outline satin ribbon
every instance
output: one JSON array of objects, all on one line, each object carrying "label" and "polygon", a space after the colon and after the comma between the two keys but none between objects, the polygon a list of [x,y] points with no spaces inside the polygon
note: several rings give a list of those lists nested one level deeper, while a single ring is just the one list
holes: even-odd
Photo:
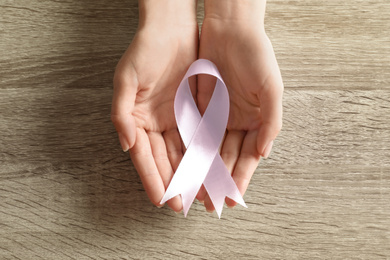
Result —
[{"label": "satin ribbon", "polygon": [[[229,95],[227,89],[217,68],[211,61],[203,59],[199,59],[192,64],[185,75],[179,86],[175,97],[174,106],[175,116],[180,134],[184,144],[187,149],[162,199],[161,204],[178,195],[181,194],[183,206],[183,213],[186,216],[203,182],[210,198],[220,219],[226,195],[227,196],[243,206],[247,207],[235,183],[225,165],[218,151],[224,136],[229,115]],[[213,94],[206,110],[202,117],[193,98],[188,82],[188,78],[199,74],[206,74],[214,76],[217,80]]]}]

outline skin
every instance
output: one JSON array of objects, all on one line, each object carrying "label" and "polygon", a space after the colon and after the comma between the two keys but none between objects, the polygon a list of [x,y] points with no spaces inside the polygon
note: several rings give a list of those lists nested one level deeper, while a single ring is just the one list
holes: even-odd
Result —
[{"label": "skin", "polygon": [[[261,157],[267,157],[271,150],[273,142],[282,127],[282,102],[283,84],[272,46],[264,30],[265,0],[205,0],[205,17],[198,46],[198,28],[196,20],[196,1],[192,0],[139,0],[140,15],[139,28],[131,44],[118,63],[114,78],[114,89],[111,118],[117,130],[123,151],[130,150],[131,159],[139,174],[147,194],[153,204],[160,207],[160,202],[183,156],[184,150],[174,117],[173,104],[176,91],[179,84],[190,64],[198,58],[209,59],[216,64],[229,90],[231,106],[229,120],[221,151],[221,156],[242,194],[244,194]],[[198,76],[197,84],[191,84],[193,93],[201,113],[205,111],[213,90],[215,79],[205,76]],[[204,188],[197,195],[198,200],[203,201],[208,212],[212,212],[214,208]],[[181,200],[178,196],[166,202],[176,213],[182,210]],[[237,204],[228,198],[226,202],[231,208]]]},{"label": "skin", "polygon": [[[283,83],[272,45],[264,30],[265,1],[253,0],[242,0],[238,1],[205,1],[205,8],[206,12],[200,39],[199,58],[209,59],[216,64],[228,88],[230,97],[230,114],[226,133],[221,152],[221,156],[225,163],[242,195],[244,195],[250,180],[259,163],[261,156],[268,157],[275,139],[282,126],[282,103]],[[198,105],[201,112],[205,110],[212,94],[215,79],[205,76],[198,77],[197,94]],[[198,200],[203,201],[207,211],[212,212],[214,208],[205,190],[201,189],[197,196]],[[229,207],[236,206],[235,202],[227,198],[226,202]]]},{"label": "skin", "polygon": [[[151,202],[161,208],[160,202],[183,155],[182,145],[174,116],[173,104],[176,90],[187,69],[193,61],[197,60],[198,38],[198,27],[195,14],[196,4],[192,1],[174,0],[167,4],[162,1],[139,1],[140,17],[139,28],[131,44],[122,57],[117,66],[114,78],[114,92],[112,106],[111,118],[117,130],[123,151],[130,149],[130,156]],[[182,208],[181,197],[177,196],[166,203],[176,212],[180,212]]]}]

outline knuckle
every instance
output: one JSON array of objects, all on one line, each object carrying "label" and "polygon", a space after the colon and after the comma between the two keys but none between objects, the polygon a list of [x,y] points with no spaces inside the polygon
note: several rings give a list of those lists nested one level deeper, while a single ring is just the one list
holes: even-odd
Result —
[{"label": "knuckle", "polygon": [[115,114],[111,114],[111,118],[110,116],[112,122],[114,125],[118,124],[122,121],[123,121],[120,116]]},{"label": "knuckle", "polygon": [[274,129],[273,130],[277,133],[279,133],[281,131],[283,124],[282,120],[280,119],[281,120],[277,120],[274,125]]},{"label": "knuckle", "polygon": [[175,158],[180,156],[181,154],[182,156],[182,150],[177,148],[173,148],[175,149],[171,149],[167,150],[167,153],[168,157],[173,157]]},{"label": "knuckle", "polygon": [[125,74],[119,69],[117,69],[114,74],[113,81],[114,88],[116,88],[120,87],[124,85],[126,85],[127,80]]},{"label": "knuckle", "polygon": [[116,128],[118,130],[122,128],[120,127],[124,127],[126,120],[126,119],[124,115],[113,114],[112,113],[110,117],[111,121]]},{"label": "knuckle", "polygon": [[150,198],[151,203],[155,205],[156,207],[159,203],[159,202],[156,198]]},{"label": "knuckle", "polygon": [[150,200],[152,204],[158,207],[160,206],[160,203],[161,199],[159,199],[156,197],[150,197]]},{"label": "knuckle", "polygon": [[221,156],[223,159],[228,160],[234,160],[238,158],[239,154],[237,152],[225,149],[225,150],[222,151]]},{"label": "knuckle", "polygon": [[282,124],[283,124],[281,119],[279,119],[274,121],[266,123],[266,125],[264,127],[265,133],[269,133],[267,134],[273,137],[271,138],[276,138],[277,134],[278,135],[282,128]]},{"label": "knuckle", "polygon": [[[142,149],[130,150],[130,154],[132,158],[135,157],[137,157],[146,159],[148,158],[149,160],[151,156],[152,157],[151,151],[149,149],[143,148]],[[148,175],[152,175],[155,173],[151,173]],[[147,175],[149,174],[144,174]]]},{"label": "knuckle", "polygon": [[164,162],[169,162],[169,160],[167,154],[168,153],[159,152],[157,153],[153,153],[153,159],[154,157],[155,161]]}]

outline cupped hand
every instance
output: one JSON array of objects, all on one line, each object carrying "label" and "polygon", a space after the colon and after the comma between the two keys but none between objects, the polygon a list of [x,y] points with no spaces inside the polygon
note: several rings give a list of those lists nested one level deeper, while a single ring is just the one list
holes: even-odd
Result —
[{"label": "cupped hand", "polygon": [[[219,69],[228,89],[230,97],[230,112],[226,135],[221,150],[221,156],[243,196],[261,157],[268,157],[274,141],[282,126],[282,102],[283,84],[280,72],[271,43],[264,31],[263,25],[254,23],[249,24],[244,21],[227,21],[214,18],[205,18],[202,28],[200,40],[199,57],[211,60]],[[212,94],[215,79],[205,76],[198,76],[197,101],[201,113],[205,110]],[[213,211],[214,208],[204,189],[198,193],[197,200],[204,201],[207,211]],[[231,207],[237,205],[233,200],[226,199],[227,205]]]},{"label": "cupped hand", "polygon": [[[183,155],[182,145],[175,120],[173,107],[175,94],[180,82],[191,63],[197,58],[198,42],[198,28],[195,20],[193,25],[178,26],[146,25],[139,28],[131,44],[122,57],[117,66],[114,78],[114,90],[111,117],[119,136],[120,142],[124,151],[130,150],[131,159],[139,175],[150,200],[154,204],[160,208],[160,202],[171,179]],[[181,196],[177,196],[166,203],[175,211],[179,212],[182,208]]]}]

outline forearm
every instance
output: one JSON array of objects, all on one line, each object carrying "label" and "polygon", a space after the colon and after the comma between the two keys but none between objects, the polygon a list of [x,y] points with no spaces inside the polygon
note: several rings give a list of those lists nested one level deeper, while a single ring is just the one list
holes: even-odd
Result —
[{"label": "forearm", "polygon": [[266,0],[205,0],[205,19],[214,19],[230,21],[243,22],[259,23],[263,26],[264,22]]},{"label": "forearm", "polygon": [[139,0],[139,26],[142,27],[146,25],[151,24],[165,26],[169,25],[174,26],[180,25],[181,26],[192,26],[196,24],[196,10],[197,0]]}]

